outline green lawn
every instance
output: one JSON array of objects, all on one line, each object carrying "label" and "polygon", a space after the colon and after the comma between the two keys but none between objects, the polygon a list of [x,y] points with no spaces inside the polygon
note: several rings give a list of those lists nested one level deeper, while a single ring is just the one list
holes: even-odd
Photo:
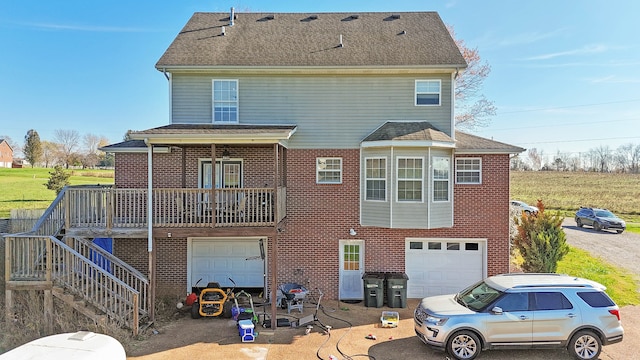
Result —
[{"label": "green lawn", "polygon": [[[38,168],[28,168],[16,169],[0,168],[0,218],[8,218],[11,209],[46,209],[55,198],[57,194],[52,190],[48,190],[45,185],[48,181],[52,169]],[[114,174],[113,170],[66,170],[71,173],[70,182],[71,185],[95,184],[114,184]]]}]

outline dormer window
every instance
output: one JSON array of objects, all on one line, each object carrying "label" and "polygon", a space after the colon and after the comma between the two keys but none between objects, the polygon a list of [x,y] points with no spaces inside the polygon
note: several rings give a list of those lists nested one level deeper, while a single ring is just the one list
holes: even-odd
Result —
[{"label": "dormer window", "polygon": [[219,80],[213,79],[213,97],[212,101],[213,107],[213,123],[238,123],[238,80]]},{"label": "dormer window", "polygon": [[415,80],[415,106],[441,106],[441,81],[436,79],[432,80]]}]

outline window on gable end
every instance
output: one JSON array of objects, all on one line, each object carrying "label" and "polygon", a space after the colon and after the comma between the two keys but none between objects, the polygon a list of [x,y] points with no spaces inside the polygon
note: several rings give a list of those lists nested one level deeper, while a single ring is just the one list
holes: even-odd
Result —
[{"label": "window on gable end", "polygon": [[213,83],[212,99],[213,123],[238,123],[238,80],[220,80],[214,79]]},{"label": "window on gable end", "polygon": [[365,158],[365,200],[374,201],[386,201],[387,180],[386,169],[386,158]]},{"label": "window on gable end", "polygon": [[415,106],[441,106],[441,80],[415,80]]},{"label": "window on gable end", "polygon": [[342,158],[317,158],[316,161],[316,182],[319,184],[338,184],[342,183]]},{"label": "window on gable end", "polygon": [[482,165],[481,158],[456,158],[455,162],[456,182],[458,184],[481,184],[482,180]]}]

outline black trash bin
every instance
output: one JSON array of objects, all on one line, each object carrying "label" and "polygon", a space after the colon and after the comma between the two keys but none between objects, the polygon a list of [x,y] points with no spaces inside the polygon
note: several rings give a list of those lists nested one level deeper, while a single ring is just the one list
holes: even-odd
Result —
[{"label": "black trash bin", "polygon": [[407,284],[408,276],[404,273],[387,273],[385,277],[386,283],[387,306],[391,308],[407,308]]},{"label": "black trash bin", "polygon": [[384,300],[384,296],[383,296],[385,276],[384,273],[372,272],[365,272],[362,278],[363,280],[365,303],[365,307],[375,307],[379,308],[383,306]]}]

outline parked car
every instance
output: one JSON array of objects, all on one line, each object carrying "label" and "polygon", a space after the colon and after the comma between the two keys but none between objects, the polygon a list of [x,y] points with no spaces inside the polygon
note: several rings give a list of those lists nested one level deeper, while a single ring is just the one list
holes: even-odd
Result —
[{"label": "parked car", "polygon": [[515,200],[510,200],[510,203],[511,207],[516,209],[520,211],[524,211],[527,214],[537,213],[539,210],[537,207],[529,205],[526,203],[521,201]]},{"label": "parked car", "polygon": [[565,347],[575,359],[597,359],[603,346],[622,341],[624,332],[620,319],[619,308],[606,293],[603,285],[589,280],[561,274],[520,274],[493,275],[456,294],[435,296],[422,299],[414,313],[415,333],[426,345],[446,351],[455,359],[473,360],[482,350],[508,348]]},{"label": "parked car", "polygon": [[618,233],[622,233],[626,229],[626,225],[625,221],[619,218],[610,211],[605,209],[585,207],[581,207],[575,214],[575,220],[578,227],[582,227],[585,225],[592,226],[594,230],[599,231],[603,229],[609,229],[614,230]]}]

